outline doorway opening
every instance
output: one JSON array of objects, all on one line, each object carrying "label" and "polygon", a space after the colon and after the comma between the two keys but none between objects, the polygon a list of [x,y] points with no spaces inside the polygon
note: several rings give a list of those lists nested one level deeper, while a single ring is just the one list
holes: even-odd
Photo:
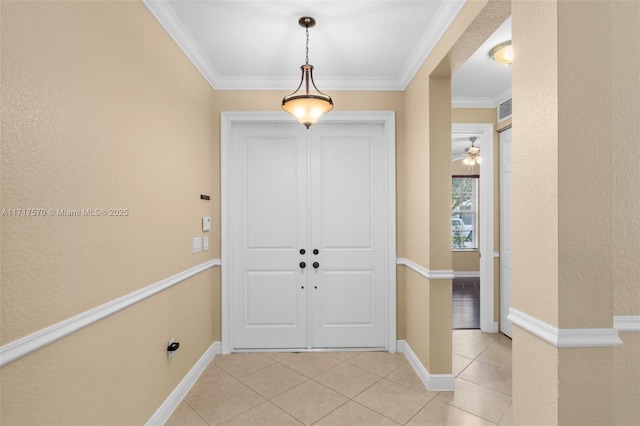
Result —
[{"label": "doorway opening", "polygon": [[[452,123],[452,144],[459,140],[465,146],[469,144],[469,138],[476,137],[475,145],[482,147],[483,163],[479,169],[478,200],[478,249],[453,252],[458,255],[466,257],[462,262],[475,262],[476,267],[472,268],[468,267],[463,270],[456,267],[457,262],[454,258],[454,281],[453,328],[470,315],[474,314],[473,321],[464,320],[464,324],[471,323],[479,323],[471,327],[459,327],[463,328],[479,328],[486,333],[494,333],[498,331],[498,323],[494,319],[494,259],[496,255],[494,251],[494,170],[493,158],[494,144],[494,125],[487,123]],[[460,283],[460,292],[456,295],[456,283]],[[457,151],[452,145],[452,155]],[[478,173],[477,165],[474,173]]]}]

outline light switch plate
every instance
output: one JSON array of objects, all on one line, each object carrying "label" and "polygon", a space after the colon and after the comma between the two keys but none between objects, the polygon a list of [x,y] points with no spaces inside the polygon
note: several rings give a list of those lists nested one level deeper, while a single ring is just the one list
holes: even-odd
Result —
[{"label": "light switch plate", "polygon": [[203,217],[202,220],[202,230],[203,232],[210,231],[211,229],[211,217]]},{"label": "light switch plate", "polygon": [[201,244],[202,240],[201,237],[195,237],[194,239],[193,237],[192,253],[197,253],[201,251]]},{"label": "light switch plate", "polygon": [[203,251],[208,251],[209,249],[209,237],[203,237]]}]

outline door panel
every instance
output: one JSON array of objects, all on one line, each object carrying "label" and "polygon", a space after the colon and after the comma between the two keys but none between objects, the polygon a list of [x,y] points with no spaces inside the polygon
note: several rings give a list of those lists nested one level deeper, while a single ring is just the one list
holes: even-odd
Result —
[{"label": "door panel", "polygon": [[233,324],[233,347],[238,348],[307,348],[307,298],[306,283],[307,269],[301,269],[298,264],[305,259],[298,250],[307,246],[307,148],[306,135],[292,124],[272,125],[262,123],[245,123],[233,130],[230,149],[232,153],[230,168],[232,187],[230,192],[231,212],[231,268],[230,275],[232,298],[231,313]]},{"label": "door panel", "polygon": [[274,348],[328,348],[345,347],[382,348],[386,347],[387,233],[387,149],[383,124],[319,123],[308,131],[297,123],[243,123],[232,129],[230,142],[230,228],[231,232],[230,273],[232,349]]},{"label": "door panel", "polygon": [[311,136],[311,240],[314,248],[319,249],[319,254],[311,257],[321,265],[311,272],[313,290],[311,320],[311,339],[313,347],[385,347],[385,303],[386,197],[385,148],[382,125],[346,124],[335,123],[330,126],[319,126]]},{"label": "door panel", "polygon": [[375,287],[372,271],[361,270],[363,271],[324,271],[320,294],[321,299],[322,313],[321,323],[323,327],[333,327],[374,326],[374,311]]}]

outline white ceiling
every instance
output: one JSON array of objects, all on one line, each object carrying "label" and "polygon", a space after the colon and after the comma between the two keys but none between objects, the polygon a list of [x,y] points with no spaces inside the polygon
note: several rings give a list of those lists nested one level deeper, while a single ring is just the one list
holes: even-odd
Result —
[{"label": "white ceiling", "polygon": [[[142,0],[213,87],[217,89],[276,90],[294,90],[299,82],[300,68],[305,59],[305,30],[297,24],[300,16],[313,16],[318,24],[310,30],[309,63],[315,66],[314,78],[319,89],[330,94],[330,90],[403,90],[464,4],[463,0],[177,0]],[[454,106],[487,106],[487,102],[503,101],[502,97],[510,88],[510,69],[496,64],[488,58],[488,51],[493,45],[510,38],[510,22],[497,37],[487,42],[486,52],[480,51],[453,76]],[[475,98],[477,105],[471,105]]]}]

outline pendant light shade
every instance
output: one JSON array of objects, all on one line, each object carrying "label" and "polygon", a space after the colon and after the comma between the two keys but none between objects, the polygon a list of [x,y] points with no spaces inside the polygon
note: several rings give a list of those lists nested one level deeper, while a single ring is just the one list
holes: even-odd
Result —
[{"label": "pendant light shade", "polygon": [[307,38],[306,47],[306,63],[300,67],[302,74],[299,86],[294,92],[284,97],[282,101],[282,106],[283,110],[295,116],[299,122],[308,128],[317,121],[321,115],[333,109],[333,102],[330,96],[323,93],[318,90],[313,79],[313,71],[314,67],[308,63],[308,45],[309,37],[308,28],[314,26],[315,22],[314,18],[308,17],[303,17],[299,19],[299,24],[306,28],[306,34]]}]

